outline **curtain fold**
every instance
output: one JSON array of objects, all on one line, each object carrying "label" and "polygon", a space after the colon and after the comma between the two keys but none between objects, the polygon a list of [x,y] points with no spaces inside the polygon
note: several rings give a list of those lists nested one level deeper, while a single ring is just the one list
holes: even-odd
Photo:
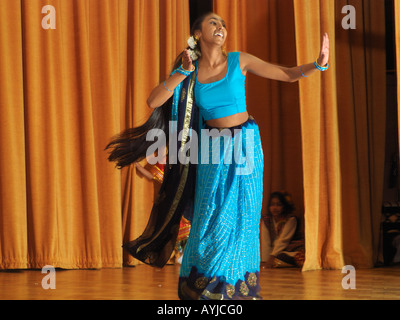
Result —
[{"label": "curtain fold", "polygon": [[[396,59],[396,69],[397,91],[397,102],[398,120],[397,118],[398,124],[398,129],[399,127],[398,134],[400,138],[400,4],[398,1],[394,1],[394,24],[395,31],[394,29],[395,39],[395,47],[396,53],[395,51]],[[399,151],[400,149],[400,144],[399,146]]]},{"label": "curtain fold", "polygon": [[296,28],[297,54],[298,65],[313,61],[317,58],[321,45],[321,35],[326,31],[330,36],[330,68],[328,72],[315,74],[305,81],[300,81],[299,89],[301,112],[303,152],[303,161],[305,204],[305,227],[306,253],[305,270],[321,266],[339,268],[345,264],[341,253],[342,242],[341,229],[343,223],[341,214],[343,210],[341,200],[340,148],[338,126],[337,101],[337,90],[335,78],[335,36],[334,3],[330,1],[315,1],[294,1]]},{"label": "curtain fold", "polygon": [[[373,267],[377,260],[378,254],[380,211],[383,193],[386,97],[385,21],[384,2],[370,1],[305,1],[295,0],[296,31],[298,62],[300,64],[313,58],[312,52],[318,52],[320,45],[320,35],[324,32],[330,33],[331,45],[330,71],[300,84],[300,95],[302,112],[305,214],[306,260],[303,270],[342,268],[346,263],[358,268]],[[356,11],[356,30],[351,30],[342,28],[342,8],[346,5],[353,5]]]},{"label": "curtain fold", "polygon": [[[5,268],[26,268],[27,246],[27,234],[26,230],[27,218],[26,213],[27,209],[25,159],[25,128],[24,105],[23,64],[21,2],[15,1],[7,4],[6,9],[1,8],[0,13],[0,64],[0,106],[1,110],[0,123],[0,201],[0,265]],[[13,24],[9,20],[9,16],[13,17]],[[4,6],[4,1],[0,6]]]},{"label": "curtain fold", "polygon": [[[166,74],[173,61],[165,62],[185,46],[183,39],[189,35],[189,12],[187,0],[151,0],[117,1],[72,0],[68,1],[21,0],[9,2],[0,1],[0,61],[0,107],[2,112],[0,130],[1,147],[0,160],[0,268],[41,268],[47,264],[62,268],[87,268],[120,267],[126,262],[132,265],[136,262],[124,260],[121,246],[125,237],[134,237],[144,230],[152,204],[153,184],[129,168],[120,171],[107,161],[107,154],[104,149],[111,137],[128,127],[143,123],[150,114],[145,102],[149,92]],[[41,20],[50,12],[42,13],[42,8],[50,3],[55,9],[56,29],[43,29]],[[170,41],[163,42],[164,26],[159,25],[162,19],[170,24]]]},{"label": "curtain fold", "polygon": [[[385,152],[386,108],[386,58],[385,35],[385,2],[371,1],[336,1],[337,27],[343,16],[341,12],[342,7],[348,4],[353,5],[357,13],[357,22],[355,32],[349,32],[341,27],[337,29],[337,66],[341,66],[336,75],[338,84],[342,84],[338,99],[339,127],[341,145],[342,181],[342,201],[346,210],[343,214],[343,253],[346,264],[362,267],[370,267],[382,262],[379,256],[379,233],[383,192]],[[352,215],[347,214],[348,210],[354,211]]]}]

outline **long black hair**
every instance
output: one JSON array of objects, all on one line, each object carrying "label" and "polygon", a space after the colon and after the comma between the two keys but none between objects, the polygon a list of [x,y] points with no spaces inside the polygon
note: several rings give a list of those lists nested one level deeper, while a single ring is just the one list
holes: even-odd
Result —
[{"label": "long black hair", "polygon": [[[116,167],[120,169],[145,158],[147,149],[155,142],[151,141],[147,141],[146,138],[147,132],[152,129],[159,129],[166,133],[166,142],[168,146],[169,122],[172,108],[173,96],[161,106],[155,109],[154,110],[149,118],[143,125],[133,128],[128,128],[113,138],[110,143],[106,146],[105,150],[110,150],[108,160],[116,163]],[[210,13],[206,13],[199,17],[193,24],[191,30],[191,36],[194,36],[195,30],[201,30],[201,25],[203,21]],[[176,69],[181,65],[184,51],[182,51],[175,60],[172,71]],[[199,42],[197,48],[201,51]]]}]

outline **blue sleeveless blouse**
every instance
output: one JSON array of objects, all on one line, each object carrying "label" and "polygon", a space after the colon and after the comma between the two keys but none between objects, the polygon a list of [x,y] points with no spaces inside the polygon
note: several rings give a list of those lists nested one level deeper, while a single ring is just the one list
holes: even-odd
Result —
[{"label": "blue sleeveless blouse", "polygon": [[196,81],[194,90],[195,102],[204,120],[209,120],[216,119],[232,115],[246,111],[245,80],[246,76],[243,75],[240,67],[239,60],[240,52],[230,52],[228,55],[228,66],[226,76],[221,80],[210,83],[200,83],[197,79],[198,63],[196,60]]}]

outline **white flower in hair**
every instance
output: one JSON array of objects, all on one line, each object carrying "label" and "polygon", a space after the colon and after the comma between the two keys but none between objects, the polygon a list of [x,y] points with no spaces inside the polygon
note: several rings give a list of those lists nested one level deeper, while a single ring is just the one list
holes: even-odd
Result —
[{"label": "white flower in hair", "polygon": [[192,60],[192,61],[196,61],[199,57],[200,56],[200,52],[196,51],[198,50],[193,50],[189,49],[189,51],[188,49],[189,55]]},{"label": "white flower in hair", "polygon": [[189,46],[191,49],[195,49],[197,45],[197,42],[195,38],[193,37],[195,36],[191,36],[191,38],[190,36],[187,42]]},{"label": "white flower in hair", "polygon": [[191,36],[187,41],[188,44],[190,49],[188,49],[189,55],[192,60],[192,61],[196,61],[201,55],[201,53],[199,49],[198,51],[197,44],[198,40],[194,37],[196,36]]}]

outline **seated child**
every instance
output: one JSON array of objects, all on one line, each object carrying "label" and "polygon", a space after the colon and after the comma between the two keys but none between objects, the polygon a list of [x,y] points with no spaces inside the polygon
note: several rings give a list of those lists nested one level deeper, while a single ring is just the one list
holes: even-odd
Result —
[{"label": "seated child", "polygon": [[289,194],[284,192],[275,192],[270,195],[267,211],[267,213],[263,215],[263,219],[268,231],[267,240],[268,259],[264,266],[268,268],[285,267],[302,267],[304,262],[304,241],[300,236],[298,219],[292,214],[295,208]]}]

